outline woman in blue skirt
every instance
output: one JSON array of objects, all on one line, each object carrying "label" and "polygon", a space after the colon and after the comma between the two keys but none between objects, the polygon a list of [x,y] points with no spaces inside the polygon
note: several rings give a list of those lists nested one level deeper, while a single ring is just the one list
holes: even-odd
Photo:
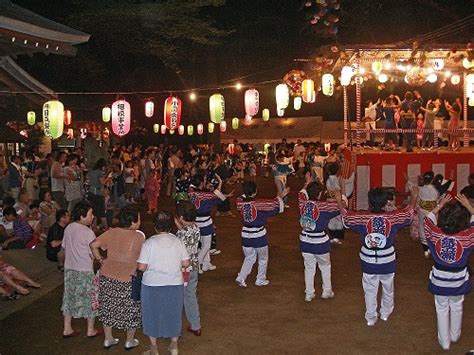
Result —
[{"label": "woman in blue skirt", "polygon": [[181,333],[184,287],[182,269],[190,266],[190,258],[183,242],[170,232],[173,224],[173,218],[170,212],[160,212],[154,216],[154,226],[157,234],[148,239],[143,245],[138,261],[138,269],[144,272],[142,282],[141,299],[143,330],[145,335],[149,336],[151,345],[149,354],[158,354],[157,343],[157,338],[171,338],[169,349],[172,355],[178,354],[177,340]]}]

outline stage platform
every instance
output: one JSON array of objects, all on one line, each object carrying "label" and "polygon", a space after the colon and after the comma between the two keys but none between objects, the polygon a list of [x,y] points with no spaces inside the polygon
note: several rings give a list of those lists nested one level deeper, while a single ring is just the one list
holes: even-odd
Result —
[{"label": "stage platform", "polygon": [[[398,195],[401,196],[406,192],[406,175],[411,182],[416,183],[417,177],[427,171],[431,170],[436,174],[441,174],[447,179],[451,179],[456,182],[452,193],[457,193],[468,184],[468,177],[471,172],[474,172],[474,148],[463,148],[458,151],[451,151],[444,149],[433,151],[416,150],[410,153],[399,151],[390,152],[373,149],[360,149],[356,151],[356,172],[354,204],[353,207],[358,210],[364,210],[368,209],[367,193],[371,188],[378,187],[394,187]],[[400,197],[396,201],[400,203]]]}]

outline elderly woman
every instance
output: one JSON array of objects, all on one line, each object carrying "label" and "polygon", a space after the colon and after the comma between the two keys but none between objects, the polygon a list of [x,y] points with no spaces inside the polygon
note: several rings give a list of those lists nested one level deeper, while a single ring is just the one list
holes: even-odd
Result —
[{"label": "elderly woman", "polygon": [[93,282],[94,278],[93,265],[93,261],[89,245],[95,238],[95,233],[88,227],[92,224],[94,216],[91,205],[86,201],[80,201],[74,207],[72,214],[72,222],[65,228],[62,246],[65,252],[64,277],[64,291],[62,309],[64,317],[64,323],[63,338],[77,337],[80,333],[76,331],[72,328],[72,318],[87,318],[87,337],[94,337],[99,334],[94,326],[95,318],[98,312],[93,307]]},{"label": "elderly woman", "polygon": [[[136,329],[141,327],[141,315],[140,302],[134,301],[131,297],[131,275],[135,273],[136,263],[146,236],[138,229],[141,223],[139,211],[135,206],[128,206],[123,208],[120,214],[120,227],[110,229],[95,240],[90,245],[94,258],[102,264],[99,285],[99,319],[103,323],[105,336],[104,347],[109,348],[117,344],[120,340],[112,337],[112,328],[127,330],[127,338],[124,349],[129,350],[139,345],[138,340],[134,338]],[[99,250],[107,251],[107,257],[103,259]]]},{"label": "elderly woman", "polygon": [[171,338],[169,350],[173,355],[178,354],[177,340],[181,333],[184,287],[182,268],[187,268],[190,264],[190,259],[183,242],[170,232],[173,224],[173,218],[170,212],[160,212],[154,216],[154,226],[157,234],[148,239],[143,245],[138,261],[138,269],[144,272],[142,282],[141,294],[143,329],[145,335],[149,336],[151,345],[149,354],[158,354],[157,343],[157,338]]}]

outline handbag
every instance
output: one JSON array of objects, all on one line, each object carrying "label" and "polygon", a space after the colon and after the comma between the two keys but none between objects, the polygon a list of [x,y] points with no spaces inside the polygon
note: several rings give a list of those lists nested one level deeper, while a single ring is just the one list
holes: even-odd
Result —
[{"label": "handbag", "polygon": [[136,301],[140,301],[141,299],[141,285],[143,276],[143,272],[137,269],[132,277],[131,296],[132,300]]}]

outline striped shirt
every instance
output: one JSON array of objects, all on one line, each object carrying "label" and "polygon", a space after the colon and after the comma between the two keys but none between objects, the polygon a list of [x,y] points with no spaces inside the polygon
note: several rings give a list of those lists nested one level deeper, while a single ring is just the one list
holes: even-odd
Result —
[{"label": "striped shirt", "polygon": [[26,220],[19,216],[18,215],[15,221],[13,221],[13,230],[15,237],[19,237],[25,244],[31,240],[32,238],[33,231],[32,229]]}]

